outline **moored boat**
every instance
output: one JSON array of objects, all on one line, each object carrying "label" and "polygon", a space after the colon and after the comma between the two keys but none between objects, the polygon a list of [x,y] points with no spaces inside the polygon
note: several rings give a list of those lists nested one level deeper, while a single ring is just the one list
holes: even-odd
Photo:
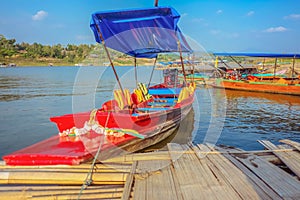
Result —
[{"label": "moored boat", "polygon": [[111,59],[108,47],[136,58],[148,58],[156,60],[159,53],[174,52],[180,52],[182,68],[184,72],[184,64],[182,57],[182,52],[191,52],[191,48],[186,41],[177,25],[180,15],[172,7],[154,7],[156,8],[139,9],[104,12],[97,12],[92,15],[91,25],[96,41],[102,44],[106,52],[120,88],[113,91],[114,99],[105,102],[101,108],[85,112],[68,114],[49,118],[57,125],[59,134],[41,142],[12,153],[3,157],[7,165],[40,165],[63,164],[78,164],[95,158],[102,160],[124,153],[138,151],[161,141],[171,135],[181,122],[191,110],[194,97],[195,83],[190,83],[184,78],[183,82],[179,82],[177,78],[178,73],[172,69],[164,71],[164,82],[156,85],[137,84],[135,91],[130,91],[122,86]]},{"label": "moored boat", "polygon": [[[216,79],[212,86],[217,88],[221,88],[235,90],[240,90],[256,92],[262,92],[278,94],[300,95],[300,79],[296,74],[294,68],[296,58],[300,58],[300,54],[267,54],[245,53],[217,53],[214,55],[221,56],[238,56],[261,57],[276,58],[275,63],[274,71],[273,76],[271,73],[263,74],[249,74],[242,76],[237,70],[231,75]],[[282,70],[278,73],[276,70],[276,66],[277,58],[289,58],[293,59],[292,72],[291,77],[284,76],[282,72],[284,72],[287,70]]]}]

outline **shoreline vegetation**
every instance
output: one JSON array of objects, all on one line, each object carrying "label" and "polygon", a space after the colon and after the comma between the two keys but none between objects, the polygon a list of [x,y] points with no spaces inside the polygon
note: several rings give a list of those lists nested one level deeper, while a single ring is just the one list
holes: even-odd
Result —
[{"label": "shoreline vegetation", "polygon": [[[44,45],[37,43],[30,44],[24,42],[20,43],[16,43],[16,39],[8,39],[0,34],[0,65],[3,66],[105,66],[109,65],[109,61],[103,48],[101,44],[84,44],[76,45],[72,44],[64,45],[59,44],[53,45]],[[113,50],[111,50],[110,54],[116,66],[134,66],[134,59],[126,55]],[[160,61],[170,61],[175,59],[179,59],[179,55],[161,55],[159,58]],[[138,65],[153,65],[155,59],[137,59]]]},{"label": "shoreline vegetation", "polygon": [[[49,45],[44,45],[37,43],[30,44],[25,42],[17,43],[15,39],[8,39],[0,34],[0,67],[15,66],[23,67],[30,66],[109,66],[110,64],[105,51],[101,44],[82,44],[78,45],[70,44],[66,45],[56,44],[51,46]],[[134,66],[134,59],[127,55],[110,49],[110,55],[116,67],[117,66]],[[244,57],[236,58],[236,59],[240,64],[247,63],[250,65],[259,67],[259,63],[264,62],[266,66],[270,66],[270,72],[273,71],[274,59],[272,58],[253,58],[249,59]],[[158,62],[180,61],[180,57],[179,54],[160,54],[158,58]],[[137,66],[153,66],[155,59],[149,59],[137,58]],[[292,59],[280,59],[277,64],[277,67],[283,68],[288,67],[290,68],[293,62]],[[209,60],[212,70],[214,67],[214,56],[210,55]],[[300,70],[300,59],[296,59],[295,70]],[[207,61],[201,60],[203,58],[196,58],[195,61],[200,62],[207,63]],[[226,62],[231,62],[231,60],[226,60]],[[221,58],[225,60],[229,58]]]}]

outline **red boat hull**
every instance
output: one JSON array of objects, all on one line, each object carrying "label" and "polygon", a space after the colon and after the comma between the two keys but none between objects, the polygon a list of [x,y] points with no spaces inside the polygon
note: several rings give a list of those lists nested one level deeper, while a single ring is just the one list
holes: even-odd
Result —
[{"label": "red boat hull", "polygon": [[[102,145],[98,159],[103,160],[118,155],[140,150],[159,142],[171,135],[179,124],[191,110],[194,96],[192,95],[168,109],[155,112],[137,113],[133,114],[130,110],[124,110],[117,112],[109,112],[98,110],[96,114],[96,118],[99,124],[105,127],[112,128],[119,127],[135,130],[146,138],[142,139],[129,135],[125,135],[119,138],[106,136],[103,134],[97,134],[92,132],[82,136],[73,137],[69,136],[65,137],[61,137],[57,135],[33,145],[25,148],[3,157],[4,161],[9,165],[49,165],[64,164],[71,165],[78,164],[85,162],[94,158],[100,145]],[[52,122],[55,122],[60,132],[73,127],[83,127],[85,122],[90,119],[90,112],[71,114],[50,118]]]}]

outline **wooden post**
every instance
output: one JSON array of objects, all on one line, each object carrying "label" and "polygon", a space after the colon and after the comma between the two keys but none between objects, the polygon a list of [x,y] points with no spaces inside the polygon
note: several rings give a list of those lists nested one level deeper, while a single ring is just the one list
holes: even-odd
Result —
[{"label": "wooden post", "polygon": [[295,60],[296,56],[294,56],[293,59],[292,72],[291,77],[292,75],[292,83],[290,84],[294,84],[294,72]]},{"label": "wooden post", "polygon": [[195,58],[193,53],[192,60],[192,83],[194,86],[195,82]]},{"label": "wooden post", "polygon": [[178,45],[178,47],[180,55],[181,64],[184,78],[184,82],[186,86],[187,84],[186,79],[186,75],[184,65],[182,54],[180,41],[178,39],[178,43],[177,41]]},{"label": "wooden post", "polygon": [[113,62],[111,58],[108,50],[105,44],[105,42],[101,32],[98,26],[99,25],[96,25],[97,31],[99,35],[100,38],[105,50],[109,60],[115,76],[119,86],[121,90],[123,95],[125,96],[125,94],[123,88],[121,84],[117,73],[114,66]]},{"label": "wooden post", "polygon": [[[226,69],[230,69],[230,67],[223,60],[221,57],[217,57],[216,59],[220,59],[220,61],[224,64]],[[215,65],[216,66],[216,65]],[[216,68],[216,67],[215,67]]]},{"label": "wooden post", "polygon": [[277,62],[277,57],[275,60],[274,72],[273,77],[273,81],[275,81],[276,72]]},{"label": "wooden post", "polygon": [[[263,64],[263,71],[265,68],[265,59],[264,57]],[[263,78],[263,76],[261,76],[261,81]]]},{"label": "wooden post", "polygon": [[155,2],[154,6],[157,7],[158,7],[158,0],[155,0]]},{"label": "wooden post", "polygon": [[235,62],[243,69],[245,68],[236,60],[236,58],[235,60],[233,56],[230,56],[231,59]]},{"label": "wooden post", "polygon": [[135,77],[136,87],[138,87],[137,73],[137,61],[136,57],[134,57],[134,61],[135,73]]},{"label": "wooden post", "polygon": [[156,64],[158,56],[156,56],[152,70],[149,82],[148,83],[148,87],[147,87],[149,90],[150,85],[153,75]]}]

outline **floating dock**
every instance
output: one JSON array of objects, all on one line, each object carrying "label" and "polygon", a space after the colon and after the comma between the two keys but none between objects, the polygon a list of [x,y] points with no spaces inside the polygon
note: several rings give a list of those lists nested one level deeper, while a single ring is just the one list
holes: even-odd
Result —
[{"label": "floating dock", "polygon": [[268,141],[258,141],[267,149],[258,151],[244,151],[240,149],[216,146],[208,144],[190,145],[168,144],[168,150],[145,153],[137,153],[111,159],[101,163],[97,163],[92,169],[90,164],[85,164],[74,166],[7,166],[3,162],[0,166],[0,199],[139,199],[177,199],[181,200],[190,199],[279,199],[300,199],[300,143],[289,140],[281,140],[282,145],[275,145]]}]

